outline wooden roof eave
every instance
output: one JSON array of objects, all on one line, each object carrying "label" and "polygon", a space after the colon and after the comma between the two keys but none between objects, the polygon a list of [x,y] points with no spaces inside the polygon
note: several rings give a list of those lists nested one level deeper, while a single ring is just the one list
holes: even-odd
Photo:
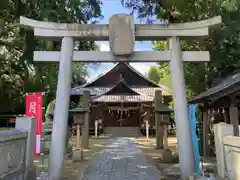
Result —
[{"label": "wooden roof eave", "polygon": [[[189,103],[195,104],[204,103],[211,104],[215,104],[215,102],[224,97],[229,96],[235,93],[240,90],[240,84],[238,83],[237,83],[233,85],[228,87],[229,88],[223,89],[213,94],[211,94],[207,96],[203,96],[201,97],[201,95],[202,94],[206,92],[208,91],[206,91],[204,92],[199,95],[200,96],[196,96],[196,97],[189,101]],[[197,98],[199,97],[201,98]]]},{"label": "wooden roof eave", "polygon": [[240,89],[240,72],[236,72],[233,74],[228,76],[218,84],[203,92],[196,96],[188,102],[191,103],[198,102],[203,100],[204,99],[208,98],[212,101],[216,101],[218,99],[222,97],[227,96],[232,93]]},{"label": "wooden roof eave", "polygon": [[231,96],[229,95],[233,96],[233,94],[238,93],[236,92],[240,90],[240,84],[238,83],[233,85],[227,89],[221,91],[215,94],[210,98],[212,102],[217,101],[217,100],[222,98],[226,96]]},{"label": "wooden roof eave", "polygon": [[[133,104],[134,103],[139,103],[139,101],[133,101],[129,102],[123,101],[124,102],[118,101],[107,102],[105,101],[95,101],[93,102],[102,103],[112,104],[119,103],[127,103],[125,104],[129,103]],[[141,101],[141,103],[149,103],[153,101],[151,101]]]},{"label": "wooden roof eave", "polygon": [[210,97],[206,97],[195,101],[189,101],[190,104],[197,104],[201,107],[205,109],[221,107],[228,107],[228,104],[225,99],[223,99],[224,97],[214,101],[213,100],[212,101]]}]

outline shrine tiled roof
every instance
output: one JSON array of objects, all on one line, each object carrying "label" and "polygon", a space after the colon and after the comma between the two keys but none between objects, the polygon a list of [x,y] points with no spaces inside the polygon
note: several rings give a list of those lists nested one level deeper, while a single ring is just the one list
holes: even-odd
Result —
[{"label": "shrine tiled roof", "polygon": [[138,102],[136,101],[145,102],[150,102],[154,100],[155,92],[157,90],[161,90],[163,94],[163,96],[170,96],[171,94],[162,90],[161,88],[142,87],[132,87],[131,89],[139,94],[140,95],[128,95],[130,96],[122,95],[107,95],[105,94],[113,88],[111,87],[102,87],[82,88],[78,87],[80,88],[76,88],[72,89],[71,95],[81,95],[84,93],[82,92],[86,90],[90,91],[90,95],[93,97],[94,101],[96,101],[101,102],[99,101],[106,102],[112,102],[117,101],[117,98],[120,102],[121,98],[127,100],[125,101],[134,102]]},{"label": "shrine tiled roof", "polygon": [[92,101],[95,102],[152,102],[154,97],[149,96],[137,95],[103,95],[101,96],[93,97]]},{"label": "shrine tiled roof", "polygon": [[85,91],[89,91],[91,96],[97,96],[105,93],[111,89],[111,87],[98,87],[84,88],[80,86],[78,87],[76,87],[71,90],[71,95],[83,95],[84,90]]},{"label": "shrine tiled roof", "polygon": [[[71,92],[71,95],[82,95],[84,90],[90,91],[91,96],[98,96],[103,94],[109,91],[112,87],[91,87],[87,88],[78,87],[74,88],[73,88]],[[154,96],[156,90],[161,90],[164,96],[170,96],[171,94],[170,92],[166,91],[160,87],[159,88],[145,87],[132,87],[130,88],[140,94],[151,96]]]}]

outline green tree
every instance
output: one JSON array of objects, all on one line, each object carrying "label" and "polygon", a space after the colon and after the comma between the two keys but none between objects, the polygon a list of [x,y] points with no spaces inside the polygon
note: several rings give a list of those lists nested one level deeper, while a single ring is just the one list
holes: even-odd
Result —
[{"label": "green tree", "polygon": [[158,67],[154,66],[151,66],[148,72],[148,78],[157,84],[159,83],[161,76],[161,75],[159,71]]},{"label": "green tree", "polygon": [[[157,19],[170,23],[177,23],[202,20],[210,18],[218,15],[222,15],[223,22],[221,26],[213,30],[210,30],[210,36],[205,39],[189,40],[181,41],[183,51],[184,50],[206,50],[210,51],[211,61],[207,63],[185,63],[184,65],[185,79],[188,96],[192,96],[201,92],[212,85],[216,77],[223,77],[240,68],[240,55],[239,51],[240,45],[240,27],[239,23],[240,17],[240,1],[236,0],[218,0],[214,1],[210,0],[195,0],[175,1],[171,0],[167,1],[132,0],[121,0],[124,6],[129,8],[143,20],[147,22],[152,22]],[[162,42],[153,42],[157,51],[162,48]],[[159,65],[165,67],[161,64]]]},{"label": "green tree", "polygon": [[87,67],[84,63],[84,65],[81,63],[73,63],[73,67],[72,70],[73,68],[72,83],[72,87],[74,87],[82,85],[86,83],[86,79],[84,78],[88,75],[87,72]]},{"label": "green tree", "polygon": [[[50,89],[49,98],[53,99],[55,95],[58,73],[58,64],[51,64],[33,63],[33,50],[60,50],[61,41],[56,41],[36,40],[32,31],[19,28],[19,22],[20,16],[24,16],[33,19],[44,21],[48,21],[70,23],[78,23],[82,24],[89,23],[95,23],[98,19],[102,18],[100,6],[101,2],[97,0],[85,0],[81,1],[75,0],[27,0],[23,1],[19,0],[5,0],[0,6],[0,86],[0,97],[1,105],[0,112],[5,112],[14,109],[23,103],[24,103],[24,96],[26,92],[30,92],[43,91],[47,86]],[[79,85],[85,82],[88,64],[83,63],[73,65],[73,85]],[[75,41],[76,50],[97,50],[98,48],[93,41]]]}]

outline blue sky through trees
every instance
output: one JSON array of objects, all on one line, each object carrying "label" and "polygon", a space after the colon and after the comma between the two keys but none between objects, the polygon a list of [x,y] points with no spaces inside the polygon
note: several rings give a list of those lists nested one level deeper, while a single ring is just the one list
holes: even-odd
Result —
[{"label": "blue sky through trees", "polygon": [[[121,0],[103,0],[102,9],[102,13],[104,17],[99,23],[100,24],[107,24],[109,19],[113,14],[122,13],[128,13],[131,11],[126,8],[124,8],[121,4]],[[111,63],[101,63],[97,69],[89,69],[89,74],[88,81],[90,81],[95,78],[101,74],[105,72],[113,66],[113,64]],[[156,63],[131,63],[131,65],[143,74],[146,75],[150,66],[154,65]],[[135,50],[137,51],[152,50],[152,45],[151,41],[147,41],[143,42],[136,42],[135,45]],[[109,51],[109,45],[107,41],[101,41],[97,43],[100,45],[101,49],[101,51]],[[134,19],[135,23],[140,23],[140,20],[136,18]]]}]

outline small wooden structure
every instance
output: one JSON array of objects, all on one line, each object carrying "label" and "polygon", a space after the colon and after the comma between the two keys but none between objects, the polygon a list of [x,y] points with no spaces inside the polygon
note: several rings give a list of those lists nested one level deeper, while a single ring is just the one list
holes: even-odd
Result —
[{"label": "small wooden structure", "polygon": [[239,107],[240,103],[239,99],[240,91],[240,72],[236,72],[222,80],[222,81],[211,88],[195,97],[188,102],[194,104],[198,104],[199,110],[199,117],[200,121],[199,123],[202,127],[200,133],[201,139],[203,146],[203,156],[208,157],[211,153],[215,153],[214,150],[213,123],[214,124],[221,122],[229,123],[233,124],[233,132],[234,136],[239,136],[239,127],[238,129],[239,121]]}]

